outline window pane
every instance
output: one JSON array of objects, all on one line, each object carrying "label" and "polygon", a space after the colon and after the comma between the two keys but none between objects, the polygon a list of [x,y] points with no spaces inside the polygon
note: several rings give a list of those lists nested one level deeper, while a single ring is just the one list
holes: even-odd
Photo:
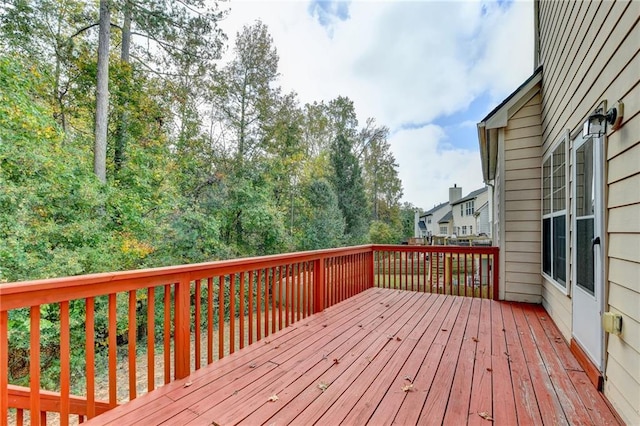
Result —
[{"label": "window pane", "polygon": [[594,259],[592,243],[594,235],[594,218],[588,218],[582,219],[576,221],[577,242],[576,265],[577,284],[591,294],[594,294]]},{"label": "window pane", "polygon": [[551,275],[551,219],[546,217],[543,221],[543,271],[549,275]]},{"label": "window pane", "polygon": [[543,163],[543,214],[547,214],[551,213],[551,159],[550,157]]},{"label": "window pane", "polygon": [[578,217],[583,216],[589,216],[593,214],[594,204],[594,186],[593,161],[593,139],[588,139],[576,152],[576,212]]},{"label": "window pane", "polygon": [[565,221],[566,223],[565,215],[561,215],[553,218],[553,278],[558,281],[558,284],[565,285],[566,277],[566,228]]},{"label": "window pane", "polygon": [[553,203],[552,208],[554,212],[564,210],[566,201],[565,186],[566,177],[565,170],[565,143],[563,140],[554,151],[552,156],[553,178],[552,176],[553,194]]}]

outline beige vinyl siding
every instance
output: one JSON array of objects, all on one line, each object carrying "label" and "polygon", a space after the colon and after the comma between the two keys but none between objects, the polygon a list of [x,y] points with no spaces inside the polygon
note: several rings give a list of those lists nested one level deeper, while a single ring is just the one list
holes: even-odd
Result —
[{"label": "beige vinyl siding", "polygon": [[[623,127],[616,131],[609,130],[605,141],[606,169],[606,230],[605,247],[607,251],[606,268],[606,309],[623,315],[623,333],[620,337],[611,335],[607,336],[605,376],[605,394],[627,424],[640,424],[640,171],[640,23],[640,1],[572,2],[551,2],[543,1],[538,4],[538,17],[540,21],[540,60],[544,67],[542,86],[542,126],[543,154],[568,130],[577,131],[591,112],[605,100],[609,109],[619,99],[625,104]],[[566,338],[571,336],[571,300],[550,283],[544,283],[542,292],[543,304]]]},{"label": "beige vinyl siding", "polygon": [[541,218],[540,209],[541,191],[540,187],[541,177],[541,133],[540,112],[541,96],[537,91],[509,120],[504,132],[504,155],[504,179],[500,180],[504,186],[502,199],[504,216],[502,223],[504,227],[504,277],[505,299],[541,303],[541,258],[540,251],[541,237],[540,228]]}]

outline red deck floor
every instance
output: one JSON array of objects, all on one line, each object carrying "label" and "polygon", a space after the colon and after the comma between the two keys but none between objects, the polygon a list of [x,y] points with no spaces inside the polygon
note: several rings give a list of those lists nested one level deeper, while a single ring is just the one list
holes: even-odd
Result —
[{"label": "red deck floor", "polygon": [[615,417],[576,361],[555,325],[540,306],[374,288],[310,317],[202,369],[187,378],[174,382],[91,420],[89,424],[179,424],[216,425],[238,424],[356,425],[490,424],[492,420],[498,425],[527,424],[617,424]]}]

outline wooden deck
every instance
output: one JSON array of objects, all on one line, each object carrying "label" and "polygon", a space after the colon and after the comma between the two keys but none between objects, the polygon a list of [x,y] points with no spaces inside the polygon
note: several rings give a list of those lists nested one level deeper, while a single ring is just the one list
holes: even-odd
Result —
[{"label": "wooden deck", "polygon": [[89,424],[219,424],[296,424],[301,425],[382,424],[490,424],[492,420],[498,425],[527,424],[618,424],[602,397],[590,383],[552,321],[541,306],[373,288],[312,316],[204,368],[91,420]]}]

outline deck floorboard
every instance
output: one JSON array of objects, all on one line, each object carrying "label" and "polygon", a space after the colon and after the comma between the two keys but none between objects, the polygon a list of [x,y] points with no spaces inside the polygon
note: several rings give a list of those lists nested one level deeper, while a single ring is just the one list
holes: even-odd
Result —
[{"label": "deck floorboard", "polygon": [[88,424],[165,424],[218,425],[237,424],[302,425],[321,424],[370,425],[491,424],[492,419],[497,424],[617,424],[601,394],[596,391],[572,355],[554,323],[541,306],[374,288],[291,325],[193,373],[91,420]]}]

